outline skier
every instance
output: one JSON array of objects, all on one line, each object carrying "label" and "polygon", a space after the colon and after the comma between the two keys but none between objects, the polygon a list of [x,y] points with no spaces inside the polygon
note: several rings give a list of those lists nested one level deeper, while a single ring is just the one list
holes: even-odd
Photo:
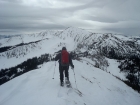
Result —
[{"label": "skier", "polygon": [[63,86],[64,86],[63,78],[64,78],[63,73],[65,70],[65,82],[68,87],[70,86],[69,75],[69,71],[68,73],[69,68],[69,64],[72,68],[73,70],[74,66],[72,62],[71,56],[70,55],[67,51],[66,47],[63,47],[61,52],[57,55],[56,54],[55,61],[59,60],[58,63],[59,61],[59,66],[60,80],[60,85]]}]

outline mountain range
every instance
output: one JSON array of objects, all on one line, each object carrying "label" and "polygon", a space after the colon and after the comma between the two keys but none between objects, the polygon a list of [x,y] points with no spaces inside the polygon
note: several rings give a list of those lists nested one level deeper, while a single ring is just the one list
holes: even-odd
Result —
[{"label": "mountain range", "polygon": [[[45,105],[48,104],[48,105],[57,104],[57,102],[49,101],[48,99],[53,100],[53,96],[57,100],[59,104],[63,105],[67,104],[90,105],[97,104],[107,105],[105,104],[112,105],[124,104],[131,105],[138,105],[140,102],[140,94],[139,96],[140,88],[140,64],[139,66],[140,58],[140,36],[131,37],[133,36],[125,36],[120,34],[106,33],[95,33],[87,31],[88,30],[73,27],[69,27],[62,31],[53,31],[47,30],[43,32],[33,34],[15,35],[7,36],[1,35],[0,40],[0,95],[1,99],[0,100],[0,104],[4,105],[8,105],[10,103],[16,104],[18,97],[25,97],[18,100],[17,104],[22,104],[19,102],[25,100],[25,103],[22,105],[33,104],[37,104],[36,98],[41,94],[41,96],[38,101]],[[75,67],[75,71],[77,75],[77,80],[78,88],[76,87],[74,78],[71,78],[73,89],[59,88],[59,82],[58,64],[55,69],[54,58],[61,49],[65,46],[71,55],[73,59]],[[53,82],[51,75],[53,75],[53,70],[57,71],[56,72],[57,78]],[[30,100],[30,94],[27,99],[25,96],[30,92],[35,95],[34,98]],[[39,89],[43,89],[44,90],[39,90],[40,94],[34,91]],[[71,69],[70,78],[73,75]],[[46,102],[43,96],[48,98]],[[130,96],[134,97],[130,102]],[[50,98],[48,94],[53,94]],[[14,97],[15,98],[11,98],[13,93]],[[12,88],[8,87],[12,84]],[[81,92],[81,94],[78,93],[77,90]],[[45,95],[40,93],[45,92]],[[31,100],[36,102],[31,103]],[[27,87],[27,83],[30,87]],[[18,93],[15,93],[17,89]],[[79,95],[79,97],[74,95]],[[38,80],[31,80],[36,79]]]}]

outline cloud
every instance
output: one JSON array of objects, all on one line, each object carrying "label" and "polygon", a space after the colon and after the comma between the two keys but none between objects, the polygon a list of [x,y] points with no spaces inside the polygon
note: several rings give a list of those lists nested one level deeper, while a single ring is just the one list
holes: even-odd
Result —
[{"label": "cloud", "polygon": [[118,20],[113,18],[107,17],[103,16],[105,17],[98,17],[90,15],[89,16],[87,15],[83,16],[82,15],[82,19],[87,20],[95,21],[107,23],[114,23],[118,22]]},{"label": "cloud", "polygon": [[139,7],[140,1],[138,0],[118,0],[114,1],[110,0],[68,0],[70,1],[64,0],[12,0],[0,0],[0,33],[4,30],[5,34],[7,29],[11,31],[11,30],[23,32],[34,31],[38,30],[39,31],[47,29],[59,30],[70,26],[81,27],[81,28],[90,29],[96,30],[97,29],[101,31],[106,30],[112,32],[128,34],[128,32],[136,34],[140,33],[139,28],[140,30],[140,15],[139,11],[140,9],[140,5]]}]

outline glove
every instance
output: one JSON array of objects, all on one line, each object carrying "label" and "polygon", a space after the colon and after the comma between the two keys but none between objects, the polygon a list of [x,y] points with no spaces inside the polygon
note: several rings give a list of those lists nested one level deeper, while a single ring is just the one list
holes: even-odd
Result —
[{"label": "glove", "polygon": [[71,65],[72,69],[74,69],[74,65]]}]

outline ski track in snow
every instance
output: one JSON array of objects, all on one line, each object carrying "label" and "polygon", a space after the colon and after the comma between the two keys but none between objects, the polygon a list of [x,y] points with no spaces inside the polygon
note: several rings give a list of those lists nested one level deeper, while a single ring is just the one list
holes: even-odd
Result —
[{"label": "ski track in snow", "polygon": [[[33,70],[20,76],[15,78],[0,86],[0,105],[32,105],[30,104],[37,105],[139,105],[140,101],[140,94],[139,94],[119,80],[114,77],[108,73],[105,72],[99,69],[89,66],[84,62],[83,63],[78,61],[74,60],[76,81],[78,88],[82,93],[82,96],[78,95],[75,90],[71,88],[67,88],[66,86],[62,87],[60,87],[58,63],[56,63],[56,69],[55,66],[55,62],[51,62],[45,63],[39,66],[42,68],[35,70]],[[72,69],[69,69],[70,80],[73,88],[76,88],[74,76]],[[54,71],[54,67],[55,68],[55,72],[54,79],[52,79]]]}]

